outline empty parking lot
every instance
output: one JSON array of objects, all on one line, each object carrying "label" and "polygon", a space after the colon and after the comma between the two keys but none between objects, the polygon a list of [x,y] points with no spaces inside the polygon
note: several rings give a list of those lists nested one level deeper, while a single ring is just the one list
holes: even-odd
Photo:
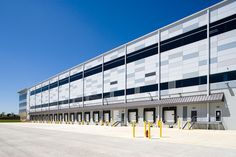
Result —
[{"label": "empty parking lot", "polygon": [[132,129],[129,127],[119,127],[115,128],[107,126],[84,126],[76,125],[54,124],[17,123],[13,123],[9,124],[0,124],[1,135],[0,136],[0,157],[25,157],[29,156],[40,157],[44,157],[48,156],[53,157],[64,157],[81,156],[79,157],[96,156],[100,157],[109,156],[115,157],[118,156],[126,157],[125,156],[177,156],[221,156],[235,156],[236,152],[236,133],[233,131],[223,131],[189,130],[165,129],[163,131],[163,138],[159,139],[158,128],[152,128],[152,139],[148,140],[143,137],[143,128],[141,127],[136,128],[136,138],[132,138]]}]

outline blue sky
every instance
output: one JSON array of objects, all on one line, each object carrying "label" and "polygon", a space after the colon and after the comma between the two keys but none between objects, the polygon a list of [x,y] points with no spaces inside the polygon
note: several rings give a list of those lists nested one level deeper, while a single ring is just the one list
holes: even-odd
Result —
[{"label": "blue sky", "polygon": [[31,86],[48,78],[49,77],[98,55],[122,44],[148,33],[207,7],[221,1],[219,0],[120,0],[116,1],[108,0],[95,0],[91,1],[85,0],[0,0],[0,71],[1,75],[0,80],[0,99],[0,112],[13,112],[18,113],[18,96],[17,91],[23,88]]}]

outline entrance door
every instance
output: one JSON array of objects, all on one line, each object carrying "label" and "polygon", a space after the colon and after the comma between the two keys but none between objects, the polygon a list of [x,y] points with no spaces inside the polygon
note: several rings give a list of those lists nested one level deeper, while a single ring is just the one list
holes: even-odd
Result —
[{"label": "entrance door", "polygon": [[191,113],[191,122],[197,122],[197,111],[196,110],[192,110]]},{"label": "entrance door", "polygon": [[222,111],[218,110],[216,112],[216,121],[219,122],[221,121],[221,112]]},{"label": "entrance door", "polygon": [[175,115],[174,110],[167,110],[163,112],[165,113],[164,114],[165,118],[164,116],[165,122],[170,123],[174,123],[175,121]]}]

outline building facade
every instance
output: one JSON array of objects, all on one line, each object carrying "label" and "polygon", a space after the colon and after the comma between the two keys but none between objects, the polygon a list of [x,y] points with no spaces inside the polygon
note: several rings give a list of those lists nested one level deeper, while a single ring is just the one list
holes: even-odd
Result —
[{"label": "building facade", "polygon": [[129,125],[132,121],[142,126],[144,121],[155,122],[160,119],[167,126],[175,126],[179,122],[181,127],[185,127],[187,121],[191,121],[191,126],[196,128],[223,129],[236,129],[236,85],[236,0],[227,0],[210,7],[146,35],[109,51],[99,56],[50,78],[34,86],[27,89],[27,99],[28,113],[30,120],[43,121],[49,120],[65,122],[69,121],[78,122],[84,121],[90,124],[97,124],[101,122],[109,122],[112,124]]},{"label": "building facade", "polygon": [[28,108],[29,106],[27,104],[27,98],[28,90],[26,89],[24,89],[18,92],[19,96],[19,114],[22,121],[28,120],[27,119],[28,113],[26,112],[30,109]]}]

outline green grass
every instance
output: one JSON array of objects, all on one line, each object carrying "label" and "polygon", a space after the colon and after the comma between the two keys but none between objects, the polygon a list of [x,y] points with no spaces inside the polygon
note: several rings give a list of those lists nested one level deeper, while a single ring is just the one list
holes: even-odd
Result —
[{"label": "green grass", "polygon": [[0,120],[0,123],[4,123],[17,122],[21,122],[21,120]]}]

